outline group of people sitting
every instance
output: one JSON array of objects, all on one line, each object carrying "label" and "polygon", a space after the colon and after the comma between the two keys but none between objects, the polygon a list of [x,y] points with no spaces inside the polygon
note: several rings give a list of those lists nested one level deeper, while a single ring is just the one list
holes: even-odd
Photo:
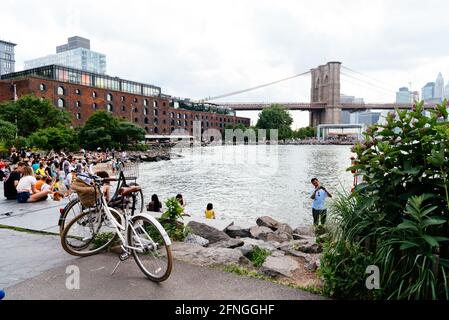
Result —
[{"label": "group of people sitting", "polygon": [[[162,204],[159,200],[158,196],[154,193],[151,198],[151,202],[147,205],[147,211],[154,212],[161,212],[162,208]],[[215,213],[213,208],[213,204],[209,203],[205,211],[205,217],[208,219],[216,219]],[[176,198],[181,206],[184,208],[186,207],[186,203],[182,195],[178,194]],[[184,215],[186,216],[190,216],[190,214],[185,213]]]},{"label": "group of people sitting", "polygon": [[58,202],[62,198],[71,194],[71,184],[76,178],[77,174],[87,171],[87,161],[81,159],[77,160],[71,156],[66,157],[57,155],[50,157],[42,157],[38,154],[30,154],[28,159],[28,154],[23,158],[17,153],[13,153],[10,158],[10,165],[1,160],[2,167],[0,181],[4,180],[4,195],[7,200],[16,200],[20,203],[25,203],[42,201],[47,200],[49,196]]}]

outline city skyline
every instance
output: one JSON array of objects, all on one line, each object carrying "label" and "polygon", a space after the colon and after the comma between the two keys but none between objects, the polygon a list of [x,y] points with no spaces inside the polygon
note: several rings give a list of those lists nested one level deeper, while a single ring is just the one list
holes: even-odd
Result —
[{"label": "city skyline", "polygon": [[[444,43],[424,35],[437,33],[449,27],[444,14],[449,5],[443,1],[428,1],[424,3],[416,1],[376,1],[365,3],[350,1],[343,7],[341,3],[321,0],[313,3],[302,1],[215,2],[199,1],[188,2],[172,1],[165,3],[154,1],[131,1],[125,6],[119,1],[110,1],[107,6],[94,2],[81,1],[61,7],[56,1],[35,2],[6,0],[0,13],[0,38],[16,42],[16,71],[22,70],[24,61],[46,55],[70,36],[77,35],[91,39],[97,51],[108,54],[108,73],[160,86],[164,93],[176,96],[198,99],[244,89],[305,71],[331,60],[343,61],[343,65],[358,71],[369,77],[359,76],[378,86],[374,87],[342,76],[342,94],[364,98],[366,102],[394,102],[397,89],[412,84],[412,89],[418,91],[441,70],[449,70],[449,58]],[[270,87],[231,97],[227,101],[270,101],[274,102],[297,101],[310,101],[310,77],[306,76]],[[421,19],[422,16],[433,16],[431,20]]]}]

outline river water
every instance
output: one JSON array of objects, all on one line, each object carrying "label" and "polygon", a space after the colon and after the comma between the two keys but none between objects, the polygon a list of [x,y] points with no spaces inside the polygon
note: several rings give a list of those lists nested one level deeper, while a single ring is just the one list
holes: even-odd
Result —
[{"label": "river water", "polygon": [[201,148],[174,149],[172,153],[182,155],[182,157],[175,157],[170,161],[141,164],[139,182],[144,188],[145,201],[148,202],[154,192],[163,201],[181,192],[186,202],[186,212],[194,216],[203,216],[207,203],[213,203],[217,219],[232,221],[241,226],[253,226],[258,217],[267,215],[295,227],[312,223],[310,191],[313,187],[309,181],[316,176],[328,190],[334,194],[343,190],[349,191],[352,186],[353,176],[345,170],[350,166],[351,151],[349,146],[225,146]]}]

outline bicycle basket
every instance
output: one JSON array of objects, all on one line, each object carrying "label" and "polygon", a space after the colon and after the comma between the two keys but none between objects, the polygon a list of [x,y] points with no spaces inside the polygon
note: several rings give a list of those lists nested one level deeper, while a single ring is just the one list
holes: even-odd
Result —
[{"label": "bicycle basket", "polygon": [[96,185],[94,186],[86,184],[85,182],[78,178],[72,183],[71,188],[76,192],[81,203],[84,207],[91,207],[95,206],[97,201],[100,197],[100,191],[98,186]]},{"label": "bicycle basket", "polygon": [[139,176],[139,162],[125,162],[122,168],[125,179],[137,179]]}]

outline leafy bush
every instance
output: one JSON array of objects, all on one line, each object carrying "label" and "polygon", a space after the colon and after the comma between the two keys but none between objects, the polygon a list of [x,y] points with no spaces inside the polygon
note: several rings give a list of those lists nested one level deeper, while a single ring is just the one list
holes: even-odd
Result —
[{"label": "leafy bush", "polygon": [[189,229],[185,227],[183,223],[177,220],[182,219],[184,208],[180,204],[176,198],[170,198],[165,202],[167,209],[163,214],[160,219],[160,221],[164,228],[167,232],[171,239],[175,241],[183,241],[190,233]]},{"label": "leafy bush", "polygon": [[[357,156],[355,165],[347,170],[358,170],[358,174],[363,178],[363,183],[356,187],[353,195],[341,195],[331,210],[336,226],[323,256],[321,270],[326,282],[325,291],[337,297],[349,297],[395,299],[449,299],[448,283],[447,279],[449,268],[449,227],[448,223],[449,211],[448,175],[449,169],[449,125],[446,101],[432,110],[424,111],[423,103],[418,103],[412,111],[398,111],[387,116],[385,124],[370,127],[365,134],[365,142],[357,144],[353,150]],[[370,292],[363,286],[367,276],[364,272],[369,265],[377,265],[380,269],[380,290]]]},{"label": "leafy bush", "polygon": [[268,250],[262,249],[256,246],[255,246],[253,250],[248,254],[248,259],[252,262],[255,267],[259,267],[262,266],[268,256],[272,255],[271,254]]}]

